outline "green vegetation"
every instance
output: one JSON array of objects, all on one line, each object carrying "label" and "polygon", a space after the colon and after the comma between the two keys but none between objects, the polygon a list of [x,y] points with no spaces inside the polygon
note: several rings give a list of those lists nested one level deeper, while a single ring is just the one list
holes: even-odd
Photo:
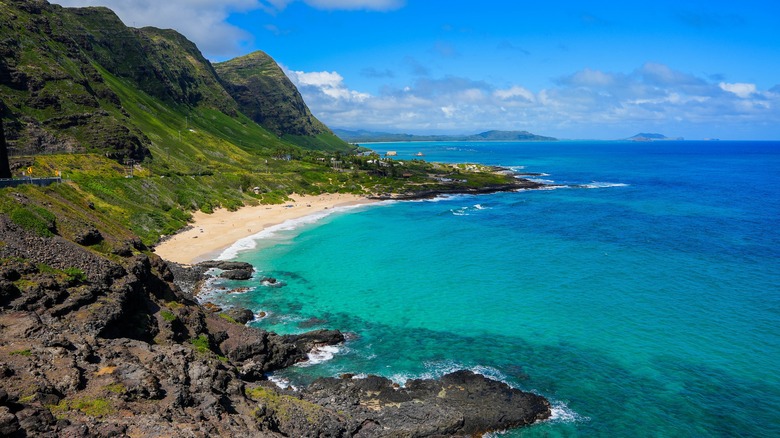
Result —
[{"label": "green vegetation", "polygon": [[292,194],[349,193],[367,195],[425,192],[444,187],[450,191],[510,182],[511,178],[483,169],[467,169],[415,161],[402,162],[359,155],[362,150],[341,140],[311,114],[296,89],[275,62],[262,51],[212,66],[191,42],[174,31],[150,28],[129,29],[106,8],[69,9],[41,3],[39,8],[22,8],[15,2],[0,3],[0,48],[10,79],[0,84],[4,107],[2,115],[13,166],[33,169],[33,176],[51,176],[61,173],[67,182],[43,188],[28,186],[0,190],[0,213],[7,213],[13,222],[42,236],[59,235],[70,240],[84,233],[84,223],[99,230],[105,240],[88,248],[110,258],[136,235],[148,246],[186,226],[195,210],[209,213],[218,208],[234,210],[246,205],[283,203]]},{"label": "green vegetation", "polygon": [[295,418],[304,418],[310,423],[315,424],[323,419],[324,413],[324,408],[313,403],[292,396],[279,394],[271,390],[259,386],[252,388],[246,388],[245,391],[246,396],[256,401],[260,402],[278,418],[281,422],[288,422]]},{"label": "green vegetation", "polygon": [[35,206],[27,207],[16,207],[11,210],[9,216],[12,221],[23,228],[33,231],[41,237],[49,237],[53,236],[56,229],[56,218],[52,213],[43,208]]},{"label": "green vegetation", "polygon": [[20,349],[22,350],[17,350],[10,352],[10,355],[13,356],[17,355],[18,356],[23,356],[27,357],[32,355],[32,353],[30,349]]},{"label": "green vegetation", "polygon": [[63,270],[64,274],[68,277],[69,282],[74,283],[80,283],[86,281],[86,275],[81,269],[70,267],[72,268],[67,268]]},{"label": "green vegetation", "polygon": [[205,353],[210,351],[210,343],[207,335],[203,334],[195,338],[190,340],[190,342],[195,348],[197,352],[201,353]]},{"label": "green vegetation", "polygon": [[124,394],[127,390],[127,389],[124,384],[118,383],[113,383],[115,384],[111,384],[104,386],[104,389],[109,392],[115,394]]},{"label": "green vegetation", "polygon": [[228,315],[223,313],[219,313],[218,316],[223,319],[231,323],[236,324],[241,324],[237,321],[232,317]]},{"label": "green vegetation", "polygon": [[75,400],[62,400],[56,405],[52,405],[48,406],[52,413],[64,413],[68,411],[79,411],[91,417],[103,417],[113,412],[113,408],[111,404],[108,400],[101,398],[83,398]]},{"label": "green vegetation", "polygon": [[177,319],[176,315],[169,311],[162,310],[160,313],[164,321],[168,322],[172,322]]}]

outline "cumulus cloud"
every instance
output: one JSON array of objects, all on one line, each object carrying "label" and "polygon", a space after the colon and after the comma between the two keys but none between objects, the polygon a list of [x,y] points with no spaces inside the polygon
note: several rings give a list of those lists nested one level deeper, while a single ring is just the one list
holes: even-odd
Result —
[{"label": "cumulus cloud", "polygon": [[753,95],[757,93],[757,88],[755,84],[747,83],[728,83],[722,82],[718,85],[723,90],[734,94],[741,98],[748,98]]},{"label": "cumulus cloud", "polygon": [[362,102],[371,96],[368,94],[350,90],[344,85],[342,76],[336,72],[308,72],[290,70],[285,68],[285,72],[295,85],[304,90],[310,92],[319,93],[326,97],[337,101],[356,102]]},{"label": "cumulus cloud", "polygon": [[313,112],[327,124],[336,127],[421,132],[475,132],[486,129],[527,130],[541,134],[580,138],[620,138],[645,129],[653,129],[673,135],[687,135],[688,131],[706,132],[699,137],[711,136],[728,137],[727,129],[742,129],[751,123],[775,126],[780,123],[780,95],[776,87],[763,92],[753,84],[716,82],[677,71],[665,65],[648,63],[630,72],[618,73],[584,69],[555,81],[554,86],[535,91],[519,84],[498,88],[486,82],[448,75],[442,78],[419,77],[409,84],[396,88],[387,87],[375,95],[349,89],[342,76],[335,72],[288,72],[301,91]]},{"label": "cumulus cloud", "polygon": [[[252,40],[252,36],[247,32],[227,22],[229,14],[260,10],[271,13],[277,13],[285,9],[287,5],[296,1],[302,1],[314,8],[328,10],[361,10],[386,11],[402,8],[405,4],[405,0],[223,0],[217,1],[205,0],[53,0],[54,3],[69,7],[104,6],[111,8],[122,20],[126,25],[136,27],[150,26],[175,29],[197,44],[208,58],[226,58],[242,54],[245,48]],[[271,27],[266,29],[276,34],[284,34],[286,31]]]},{"label": "cumulus cloud", "polygon": [[509,101],[513,100],[517,101],[534,102],[536,99],[535,95],[529,90],[521,86],[513,86],[508,89],[503,89],[495,90],[493,93],[495,97],[503,101]]},{"label": "cumulus cloud", "polygon": [[223,57],[241,54],[241,48],[253,39],[250,34],[225,21],[232,12],[242,12],[260,8],[262,4],[256,0],[229,0],[217,2],[206,0],[169,0],[165,1],[147,0],[56,0],[60,5],[77,7],[88,6],[106,6],[113,9],[126,25],[136,27],[150,26],[175,29],[196,43],[201,50],[209,56]]}]

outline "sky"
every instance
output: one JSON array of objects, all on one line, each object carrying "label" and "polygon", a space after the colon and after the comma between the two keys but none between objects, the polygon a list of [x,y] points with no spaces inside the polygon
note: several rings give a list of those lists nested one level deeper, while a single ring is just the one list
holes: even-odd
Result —
[{"label": "sky", "polygon": [[174,28],[196,43],[207,58],[216,63],[260,49],[272,56],[296,85],[313,113],[331,128],[362,129],[387,132],[472,134],[488,130],[526,130],[536,134],[573,139],[619,139],[646,131],[690,139],[780,139],[780,2],[769,0],[720,1],[662,0],[647,1],[515,0],[222,0],[53,0],[64,6],[109,6],[128,26]]}]

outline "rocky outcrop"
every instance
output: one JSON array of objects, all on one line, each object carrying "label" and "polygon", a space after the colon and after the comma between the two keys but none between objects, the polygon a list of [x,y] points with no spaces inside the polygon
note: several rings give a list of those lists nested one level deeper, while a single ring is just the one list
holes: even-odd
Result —
[{"label": "rocky outcrop", "polygon": [[321,379],[300,391],[281,390],[267,382],[266,374],[307,360],[312,349],[344,342],[345,336],[337,330],[320,330],[298,335],[283,336],[243,325],[252,312],[247,309],[230,309],[224,314],[207,311],[174,284],[175,274],[181,271],[153,255],[139,254],[113,261],[59,236],[43,238],[0,216],[0,303],[0,436],[342,436],[348,437],[469,435],[523,425],[549,416],[549,406],[542,397],[522,392],[473,373],[459,372],[437,380],[412,380],[401,388],[384,378],[348,379]]},{"label": "rocky outcrop", "polygon": [[224,314],[235,321],[240,324],[245,324],[255,319],[254,313],[249,309],[238,307],[234,307],[225,311]]},{"label": "rocky outcrop", "polygon": [[452,187],[442,186],[432,190],[424,190],[413,192],[394,194],[383,194],[370,196],[371,199],[384,200],[410,200],[431,199],[443,195],[466,194],[474,195],[523,190],[530,190],[537,189],[547,186],[545,184],[526,179],[519,178],[507,184],[485,185],[478,187],[465,187],[458,185]]},{"label": "rocky outcrop", "polygon": [[222,272],[219,276],[222,278],[233,280],[247,280],[251,278],[253,271],[251,270],[240,269],[231,270]]},{"label": "rocky outcrop", "polygon": [[246,392],[259,402],[263,428],[289,436],[308,436],[397,437],[434,437],[457,436],[464,437],[479,436],[488,432],[527,425],[550,417],[550,405],[543,397],[513,389],[507,385],[468,371],[460,371],[444,376],[438,380],[410,380],[402,387],[385,378],[373,376],[357,379],[349,377],[319,379],[299,393],[283,391],[271,396],[267,387],[255,387]]}]

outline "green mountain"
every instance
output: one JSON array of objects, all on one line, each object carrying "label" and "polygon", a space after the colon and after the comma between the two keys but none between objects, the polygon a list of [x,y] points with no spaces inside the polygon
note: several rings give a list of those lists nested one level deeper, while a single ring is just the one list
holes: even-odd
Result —
[{"label": "green mountain", "polygon": [[263,52],[258,51],[253,53],[221,63],[215,64],[215,68],[230,94],[238,104],[241,111],[261,126],[290,142],[309,148],[324,150],[342,150],[349,145],[337,137],[321,122],[313,116],[297,89],[273,59]]},{"label": "green mountain", "polygon": [[556,141],[556,138],[537,135],[526,131],[505,131],[493,130],[471,135],[417,135],[367,131],[365,130],[354,131],[339,129],[333,131],[341,138],[346,141],[355,143],[368,142],[444,141],[460,141],[464,142],[477,141]]},{"label": "green mountain", "polygon": [[[180,128],[189,129],[187,117],[214,110],[233,119],[244,111],[266,128],[262,136],[269,147],[280,147],[290,143],[346,152],[352,147],[332,136],[327,128],[312,116],[295,88],[270,58],[251,55],[225,64],[223,68],[229,80],[223,81],[194,44],[175,31],[150,28],[135,29],[126,27],[113,12],[105,8],[64,8],[38,1],[20,0],[0,5],[0,37],[2,97],[8,108],[4,115],[11,153],[99,152],[116,159],[131,158],[140,161],[150,156],[154,141],[121,97],[142,92],[168,110],[185,116]],[[158,109],[141,104],[144,111],[156,113]],[[283,142],[278,137],[287,135],[293,137]],[[255,75],[250,68],[255,65],[260,68]],[[239,104],[229,90],[239,99]]]},{"label": "green mountain", "polygon": [[[341,192],[378,196],[394,194],[404,197],[514,187],[519,181],[488,168],[477,170],[418,162],[399,163],[355,154],[359,148],[340,140],[311,114],[295,88],[271,58],[259,52],[212,67],[194,44],[173,30],[127,28],[109,8],[65,8],[39,0],[0,1],[0,113],[12,175],[31,172],[35,178],[63,174],[67,183],[46,188],[0,189],[0,212],[73,240],[93,227],[106,236],[140,237],[147,246],[187,225],[193,210],[235,209],[248,204],[283,202],[291,193],[312,194]],[[117,249],[106,243],[99,250],[109,253]],[[19,206],[20,192],[30,206]]]}]

